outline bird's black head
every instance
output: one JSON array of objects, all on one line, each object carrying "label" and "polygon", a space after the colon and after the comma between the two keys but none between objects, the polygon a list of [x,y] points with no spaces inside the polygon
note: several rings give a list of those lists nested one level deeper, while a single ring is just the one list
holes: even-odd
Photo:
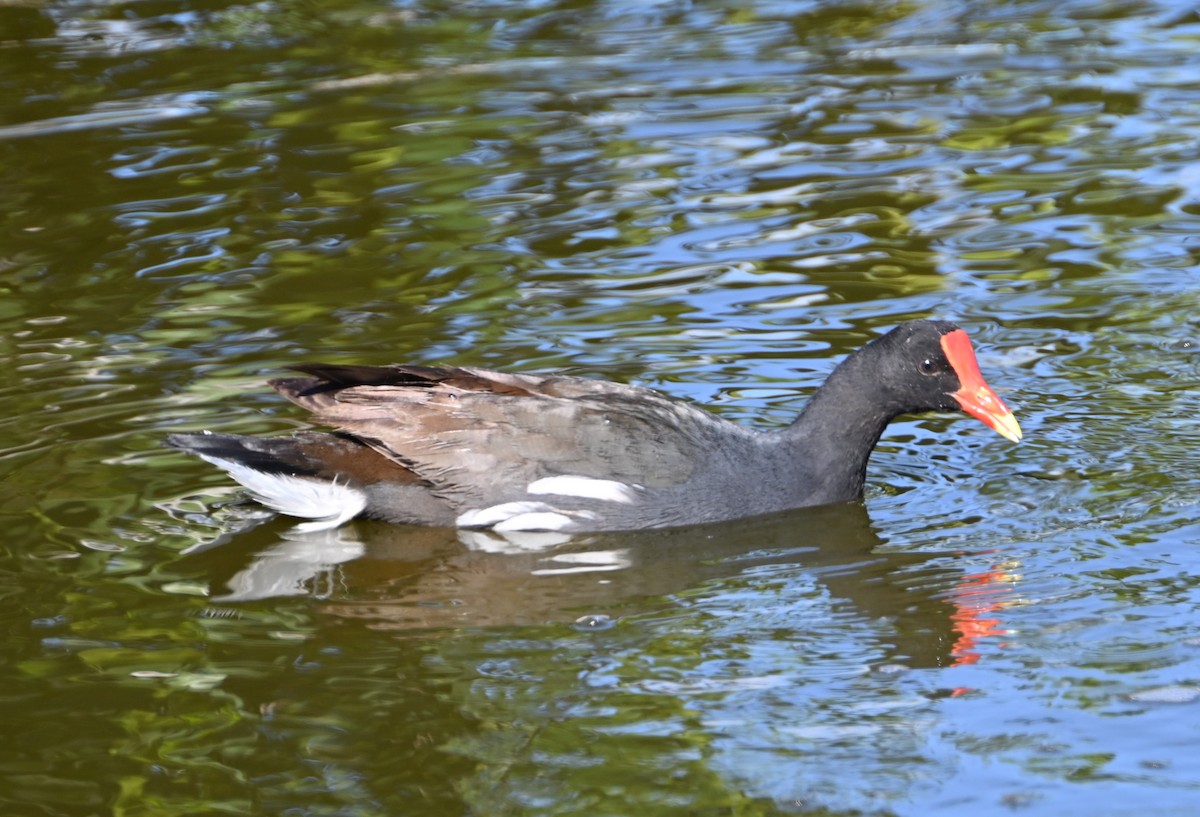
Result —
[{"label": "bird's black head", "polygon": [[902,413],[928,411],[966,411],[1015,443],[1022,437],[1020,427],[1011,412],[984,380],[980,372],[970,340],[965,331],[956,325],[947,321],[917,320],[904,323],[868,344],[873,362],[871,369],[895,409]]}]

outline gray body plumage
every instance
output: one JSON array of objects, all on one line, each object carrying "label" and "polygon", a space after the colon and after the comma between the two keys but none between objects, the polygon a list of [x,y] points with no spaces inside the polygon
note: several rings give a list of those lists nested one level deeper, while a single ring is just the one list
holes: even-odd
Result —
[{"label": "gray body plumage", "polygon": [[949,395],[959,383],[947,364],[914,395],[912,361],[940,353],[938,342],[954,325],[916,320],[891,331],[844,360],[791,426],[770,433],[752,430],[646,388],[565,376],[504,373],[474,368],[402,366],[297,366],[308,376],[277,379],[270,385],[334,432],[303,431],[289,437],[257,438],[205,433],[172,435],[167,442],[221,466],[266,504],[282,512],[317,520],[310,528],[340,524],[350,514],[412,524],[526,530],[613,530],[672,526],[724,520],[861,497],[868,455],[889,421],[905,411],[957,409]]}]

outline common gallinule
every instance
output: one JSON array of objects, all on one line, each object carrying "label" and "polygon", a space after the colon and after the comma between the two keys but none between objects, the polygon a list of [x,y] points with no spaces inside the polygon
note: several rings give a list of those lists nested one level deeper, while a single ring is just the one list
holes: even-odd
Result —
[{"label": "common gallinule", "polygon": [[854,499],[862,495],[868,457],[888,423],[901,414],[928,411],[964,410],[1015,443],[1022,435],[1015,417],[982,378],[967,332],[950,322],[918,320],[904,323],[843,360],[790,426],[770,433],[751,430],[646,388],[565,376],[504,373],[468,367],[305,365],[293,368],[309,376],[275,379],[270,385],[336,431],[263,438],[207,433],[170,435],[167,442],[223,468],[261,503],[281,513],[315,520],[299,526],[307,531],[335,527],[359,515],[399,523],[517,531],[623,530],[702,523]]}]

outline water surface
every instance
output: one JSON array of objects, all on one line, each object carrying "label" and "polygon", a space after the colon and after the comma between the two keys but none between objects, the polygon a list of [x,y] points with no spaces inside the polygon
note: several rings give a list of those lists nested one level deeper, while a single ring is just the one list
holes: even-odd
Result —
[{"label": "water surface", "polygon": [[[1187,815],[1200,803],[1199,479],[1195,465],[1200,284],[1200,89],[1195,57],[1200,18],[1187,3],[911,2],[235,3],[168,0],[0,5],[0,340],[0,511],[8,534],[0,544],[0,812],[25,815],[165,814],[446,815]],[[786,424],[841,356],[900,321],[921,315],[956,319],[973,335],[986,376],[1016,410],[1028,437],[1015,447],[965,417],[928,416],[895,423],[872,458],[866,502],[723,526],[526,544],[366,522],[307,538],[250,504],[211,467],[160,447],[167,432],[287,433],[306,419],[263,386],[282,367],[303,361],[456,363],[595,376],[652,386],[761,429]]]}]

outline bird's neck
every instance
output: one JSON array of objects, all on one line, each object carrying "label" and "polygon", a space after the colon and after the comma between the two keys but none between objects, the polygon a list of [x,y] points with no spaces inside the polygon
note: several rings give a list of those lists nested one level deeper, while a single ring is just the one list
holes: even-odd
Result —
[{"label": "bird's neck", "polygon": [[811,486],[819,486],[822,501],[834,502],[859,498],[862,494],[869,456],[890,421],[903,411],[890,399],[885,386],[874,374],[869,364],[869,350],[860,350],[842,362],[813,396],[797,419],[780,433],[782,447],[793,460],[801,478]]}]

